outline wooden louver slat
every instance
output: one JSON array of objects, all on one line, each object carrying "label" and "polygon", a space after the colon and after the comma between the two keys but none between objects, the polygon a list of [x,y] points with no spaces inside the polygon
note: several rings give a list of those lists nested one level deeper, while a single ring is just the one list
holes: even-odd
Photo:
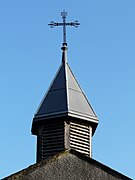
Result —
[{"label": "wooden louver slat", "polygon": [[70,122],[70,146],[71,148],[76,150],[82,153],[83,153],[88,156],[91,156],[91,146],[90,127],[87,125],[83,125],[78,123]]},{"label": "wooden louver slat", "polygon": [[64,149],[64,124],[65,123],[61,122],[57,124],[53,123],[52,122],[50,126],[50,124],[48,125],[46,124],[42,129],[41,134],[42,150],[42,159],[45,159],[57,153],[58,152],[63,151]]}]

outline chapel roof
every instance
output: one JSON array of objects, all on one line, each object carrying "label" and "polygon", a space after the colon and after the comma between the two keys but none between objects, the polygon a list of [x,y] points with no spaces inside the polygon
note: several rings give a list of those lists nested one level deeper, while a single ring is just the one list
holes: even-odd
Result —
[{"label": "chapel roof", "polygon": [[130,178],[107,166],[89,157],[85,156],[85,155],[74,150],[67,150],[50,157],[49,159],[43,160],[40,162],[30,166],[29,167],[3,179],[4,180],[33,180],[37,179],[44,180],[67,180],[74,179],[81,180],[85,179],[108,180],[108,179],[115,180],[131,180]]}]

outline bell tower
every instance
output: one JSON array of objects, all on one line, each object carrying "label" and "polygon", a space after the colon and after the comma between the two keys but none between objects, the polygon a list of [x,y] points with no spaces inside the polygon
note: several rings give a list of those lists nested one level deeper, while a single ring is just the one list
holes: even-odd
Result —
[{"label": "bell tower", "polygon": [[66,34],[66,26],[68,25],[77,27],[80,23],[77,21],[69,23],[66,23],[66,18],[67,14],[64,10],[61,14],[63,19],[63,23],[56,23],[52,21],[49,25],[52,27],[55,26],[63,26],[63,34],[62,55],[62,62],[50,87],[42,101],[33,119],[32,128],[32,134],[37,136],[37,162],[47,158],[56,154],[57,153],[66,149],[73,149],[82,153],[90,157],[92,153],[92,137],[95,131],[98,124],[98,119],[92,107],[89,102],[72,72],[68,64],[67,57],[67,53],[68,47],[67,49]]}]

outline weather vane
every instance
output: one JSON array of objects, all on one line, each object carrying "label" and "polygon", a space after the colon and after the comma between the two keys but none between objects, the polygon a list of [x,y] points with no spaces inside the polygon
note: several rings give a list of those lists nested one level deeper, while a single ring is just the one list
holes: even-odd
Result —
[{"label": "weather vane", "polygon": [[66,26],[73,26],[77,28],[80,24],[77,20],[73,22],[67,23],[66,20],[67,13],[64,9],[63,13],[62,11],[61,14],[63,21],[62,23],[57,23],[53,21],[49,22],[51,23],[47,25],[50,25],[51,29],[52,28],[55,26],[63,26],[63,44],[62,42],[63,46],[67,46],[66,37]]}]

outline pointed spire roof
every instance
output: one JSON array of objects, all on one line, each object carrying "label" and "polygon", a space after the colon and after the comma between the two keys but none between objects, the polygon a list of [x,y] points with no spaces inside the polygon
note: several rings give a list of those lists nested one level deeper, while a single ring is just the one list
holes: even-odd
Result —
[{"label": "pointed spire roof", "polygon": [[81,119],[82,120],[88,121],[92,123],[97,124],[98,122],[97,116],[82,90],[71,70],[67,62],[67,47],[63,45],[62,50],[63,50],[62,55],[62,62],[56,75],[50,87],[42,101],[35,115],[34,120],[36,121],[39,119],[43,118],[44,120],[47,119],[61,117],[65,116],[69,116]]}]

